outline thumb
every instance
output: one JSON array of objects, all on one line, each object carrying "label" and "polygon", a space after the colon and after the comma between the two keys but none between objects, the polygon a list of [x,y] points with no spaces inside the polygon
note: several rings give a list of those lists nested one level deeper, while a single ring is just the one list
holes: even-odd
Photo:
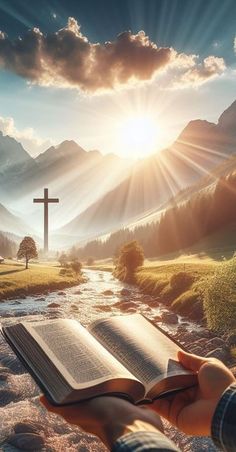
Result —
[{"label": "thumb", "polygon": [[199,371],[200,367],[208,360],[204,358],[203,357],[188,353],[184,351],[180,350],[178,353],[178,358],[180,363],[187,369],[191,370],[195,372]]}]

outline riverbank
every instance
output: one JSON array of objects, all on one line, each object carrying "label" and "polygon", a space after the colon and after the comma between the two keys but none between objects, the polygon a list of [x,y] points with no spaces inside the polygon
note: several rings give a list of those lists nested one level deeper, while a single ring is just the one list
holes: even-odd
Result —
[{"label": "riverbank", "polygon": [[192,260],[184,262],[172,261],[164,263],[160,262],[152,262],[148,265],[141,268],[135,275],[135,284],[145,293],[157,297],[163,303],[170,307],[176,313],[186,316],[191,319],[200,322],[204,321],[204,311],[203,307],[204,301],[204,290],[209,280],[214,274],[219,265],[218,263],[211,261],[201,261]]},{"label": "riverbank", "polygon": [[[204,308],[203,310],[204,299],[203,288],[205,288],[208,281],[214,274],[216,270],[219,266],[218,262],[210,258],[201,258],[194,256],[184,256],[179,258],[165,261],[159,260],[145,260],[145,264],[135,274],[133,283],[145,294],[153,296],[179,314],[187,317],[200,323],[204,321]],[[114,274],[118,279],[122,280],[122,276],[115,268],[111,260],[105,260],[97,261],[94,265],[87,267],[93,270],[114,272]]]},{"label": "riverbank", "polygon": [[6,261],[6,263],[0,265],[0,301],[6,300],[11,298],[15,298],[38,294],[44,294],[53,291],[80,284],[85,280],[82,274],[77,276],[72,272],[66,272],[65,274],[61,274],[61,267],[51,264],[31,263],[28,270],[25,270],[25,265],[11,261]]},{"label": "riverbank", "polygon": [[[152,296],[175,312],[188,318],[202,323],[205,319],[204,308],[204,290],[220,265],[220,263],[210,258],[200,258],[196,256],[183,256],[177,259],[172,259],[164,261],[160,260],[145,260],[144,266],[140,267],[135,273],[133,277],[133,284],[137,286],[143,293]],[[123,269],[116,268],[113,273],[116,278],[123,281],[124,275]]]}]

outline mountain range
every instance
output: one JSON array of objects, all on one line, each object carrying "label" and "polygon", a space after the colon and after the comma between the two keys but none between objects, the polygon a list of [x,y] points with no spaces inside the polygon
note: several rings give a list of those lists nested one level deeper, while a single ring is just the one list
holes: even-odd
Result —
[{"label": "mountain range", "polygon": [[60,145],[51,147],[34,159],[30,156],[16,140],[0,133],[0,159],[3,169],[0,173],[0,202],[18,212],[27,212],[28,220],[37,230],[42,221],[42,206],[33,204],[33,198],[42,196],[44,187],[48,187],[50,196],[59,197],[60,201],[59,205],[51,205],[50,209],[54,227],[64,223],[84,210],[93,202],[120,183],[127,175],[132,162],[112,154],[103,156],[99,151],[86,151],[73,141],[64,141]]},{"label": "mountain range", "polygon": [[[220,117],[217,124],[201,120],[192,121],[186,126],[172,146],[140,162],[133,167],[130,176],[115,188],[89,207],[85,211],[62,228],[61,232],[65,234],[88,234],[92,235],[99,234],[104,234],[119,227],[126,226],[146,216],[152,211],[159,211],[161,206],[180,192],[186,187],[193,186],[208,175],[215,167],[228,160],[231,155],[236,151],[236,100]],[[233,158],[230,166],[234,166],[236,162]]]},{"label": "mountain range", "polygon": [[[102,155],[98,150],[86,151],[74,141],[65,141],[57,146],[53,146],[34,159],[24,149],[15,139],[4,135],[0,131],[0,213],[0,229],[19,235],[27,233],[42,224],[43,207],[32,203],[32,197],[42,196],[44,187],[48,186],[50,196],[60,197],[59,205],[50,205],[50,216],[57,236],[61,242],[84,241],[105,234],[159,212],[174,198],[185,194],[211,183],[223,174],[235,170],[236,164],[236,100],[219,118],[217,124],[197,119],[189,122],[171,146],[135,163],[130,160],[122,159],[112,154]],[[17,212],[16,216],[10,212]]]}]

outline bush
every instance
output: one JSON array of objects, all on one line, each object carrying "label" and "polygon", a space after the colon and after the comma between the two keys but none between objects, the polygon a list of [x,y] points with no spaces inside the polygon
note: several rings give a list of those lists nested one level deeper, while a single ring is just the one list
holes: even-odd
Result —
[{"label": "bush", "polygon": [[64,268],[68,267],[68,258],[66,254],[64,253],[63,253],[59,256],[58,261],[60,263],[61,267],[65,267]]},{"label": "bush", "polygon": [[125,280],[128,281],[132,281],[134,278],[134,274],[138,267],[142,266],[144,261],[144,255],[143,250],[139,243],[137,241],[133,241],[124,245],[120,250],[119,256],[118,259],[118,267],[124,268],[125,270]]},{"label": "bush", "polygon": [[114,277],[121,281],[125,281],[126,275],[126,271],[125,267],[118,265],[115,269],[113,273]]},{"label": "bush", "polygon": [[82,268],[82,266],[81,262],[80,262],[77,260],[73,260],[70,265],[72,270],[73,270],[73,272],[77,275],[81,272]]},{"label": "bush", "polygon": [[174,311],[180,313],[178,314],[187,315],[192,318],[197,318],[200,320],[202,319],[203,315],[202,303],[201,298],[199,294],[193,290],[188,290],[180,295],[179,297],[172,302],[171,306]]},{"label": "bush", "polygon": [[208,282],[205,292],[204,301],[204,308],[208,326],[213,330],[219,333],[229,332],[236,329],[236,258],[230,259],[230,261],[220,264],[219,267],[212,278]]},{"label": "bush", "polygon": [[60,276],[71,277],[73,276],[72,271],[68,268],[62,268],[61,270],[60,268],[59,274]]},{"label": "bush", "polygon": [[178,272],[171,277],[170,281],[170,285],[172,289],[179,292],[183,292],[190,288],[194,281],[194,277],[190,273],[184,272]]},{"label": "bush", "polygon": [[136,275],[136,280],[138,285],[144,293],[150,294],[154,296],[158,296],[161,295],[162,291],[168,284],[168,279],[157,279],[156,276],[151,273],[145,272],[144,276],[140,271]]},{"label": "bush", "polygon": [[93,257],[89,257],[87,260],[87,261],[86,265],[89,266],[94,265],[95,260],[94,259]]},{"label": "bush", "polygon": [[66,275],[67,271],[67,269],[66,268],[62,268],[61,270],[60,268],[59,275],[62,276]]}]

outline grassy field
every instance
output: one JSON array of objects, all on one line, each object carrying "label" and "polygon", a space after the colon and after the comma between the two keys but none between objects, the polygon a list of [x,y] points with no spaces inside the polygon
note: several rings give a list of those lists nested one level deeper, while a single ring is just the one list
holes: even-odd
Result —
[{"label": "grassy field", "polygon": [[94,264],[89,266],[85,264],[85,265],[82,266],[88,269],[112,272],[114,270],[113,259],[111,258],[106,258],[108,259],[99,260],[94,262]]},{"label": "grassy field", "polygon": [[203,305],[204,289],[220,264],[217,263],[210,259],[201,260],[195,256],[191,256],[183,257],[165,262],[159,261],[146,262],[145,266],[138,271],[135,276],[136,282],[143,292],[160,298],[161,301],[170,306],[174,310],[179,313],[198,320],[202,320],[204,316]]},{"label": "grassy field", "polygon": [[61,268],[54,264],[36,263],[29,263],[29,270],[25,270],[25,265],[11,261],[7,261],[0,265],[0,301],[10,297],[33,294],[38,293],[65,288],[79,283],[82,279],[81,275],[77,277],[71,272],[69,272],[65,275],[60,275]]},{"label": "grassy field", "polygon": [[[175,254],[166,256],[162,259],[157,259],[145,260],[144,265],[134,275],[134,283],[140,288],[142,292],[153,296],[176,312],[194,320],[205,322],[209,328],[220,334],[223,333],[228,333],[236,337],[236,257],[232,257],[234,252],[229,247],[221,248],[214,247],[206,252],[196,250],[191,254],[177,255]],[[114,271],[114,267],[111,262],[105,261],[97,261],[91,268],[98,270]],[[123,280],[125,276],[121,269],[116,269],[115,275],[118,279]]]}]

